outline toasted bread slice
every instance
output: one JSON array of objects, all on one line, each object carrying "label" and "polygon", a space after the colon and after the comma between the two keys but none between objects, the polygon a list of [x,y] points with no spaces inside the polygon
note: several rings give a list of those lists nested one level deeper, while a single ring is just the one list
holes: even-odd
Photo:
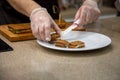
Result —
[{"label": "toasted bread slice", "polygon": [[55,46],[60,47],[65,47],[63,48],[67,47],[67,46],[69,42],[65,40],[58,39],[55,43]]},{"label": "toasted bread slice", "polygon": [[60,35],[56,33],[52,33],[54,34],[51,34],[51,41],[56,41],[57,39],[58,37],[59,39]]},{"label": "toasted bread slice", "polygon": [[81,41],[72,41],[74,42],[70,42],[68,46],[70,48],[80,48],[85,47],[85,43]]},{"label": "toasted bread slice", "polygon": [[30,26],[31,25],[26,24],[28,25],[22,24],[18,25],[20,24],[10,24],[9,26],[8,24],[8,29],[15,34],[26,33],[32,32]]},{"label": "toasted bread slice", "polygon": [[59,28],[63,29],[66,28],[66,24],[67,24],[65,20],[62,20],[58,21],[60,20],[55,20],[56,24],[60,27]]},{"label": "toasted bread slice", "polygon": [[86,31],[86,28],[82,27],[81,28],[77,27],[71,30],[76,31]]}]

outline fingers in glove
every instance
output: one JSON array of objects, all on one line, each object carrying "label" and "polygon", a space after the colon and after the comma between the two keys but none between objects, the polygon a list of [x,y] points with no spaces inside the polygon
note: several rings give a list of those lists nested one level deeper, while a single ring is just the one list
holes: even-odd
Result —
[{"label": "fingers in glove", "polygon": [[31,26],[32,32],[36,39],[37,38],[39,37],[38,31],[39,33],[38,29],[39,31],[39,26],[35,24],[32,24]]},{"label": "fingers in glove", "polygon": [[61,30],[55,22],[53,20],[53,26],[52,24],[53,29],[57,32],[56,33],[60,34]]},{"label": "fingers in glove", "polygon": [[91,11],[87,9],[86,22],[87,23],[92,23],[92,19],[93,17],[91,12],[89,12]]},{"label": "fingers in glove", "polygon": [[39,34],[38,32],[39,36],[39,40],[40,39],[43,41],[45,41],[45,35],[44,37],[45,32],[44,34],[44,27],[46,26],[42,25],[39,24]]},{"label": "fingers in glove", "polygon": [[96,11],[95,17],[94,18],[94,22],[98,19],[101,13],[99,9],[95,9]]},{"label": "fingers in glove", "polygon": [[75,16],[75,17],[74,21],[78,20],[80,17],[81,13],[81,9],[80,7]]},{"label": "fingers in glove", "polygon": [[50,29],[51,26],[50,25],[46,25],[44,28],[45,34],[45,41],[50,41],[51,40]]},{"label": "fingers in glove", "polygon": [[79,18],[81,21],[79,25],[79,26],[83,26],[86,22],[86,14],[87,16],[86,12],[87,13],[84,9],[85,8],[82,8],[80,13],[81,13]]}]

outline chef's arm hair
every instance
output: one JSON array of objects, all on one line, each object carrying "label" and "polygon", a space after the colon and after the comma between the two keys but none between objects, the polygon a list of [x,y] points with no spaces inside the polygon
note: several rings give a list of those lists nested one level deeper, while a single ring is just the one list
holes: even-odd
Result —
[{"label": "chef's arm hair", "polygon": [[29,17],[30,17],[30,15],[34,9],[42,7],[33,0],[7,0],[11,6],[19,12]]}]

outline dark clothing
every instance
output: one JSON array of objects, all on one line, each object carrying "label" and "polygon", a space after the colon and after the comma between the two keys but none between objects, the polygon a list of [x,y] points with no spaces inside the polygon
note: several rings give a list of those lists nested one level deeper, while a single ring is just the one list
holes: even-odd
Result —
[{"label": "dark clothing", "polygon": [[[59,10],[60,12],[58,5],[58,1],[56,0],[33,0],[39,4],[43,7],[47,8],[48,13],[49,12],[53,19],[58,19],[59,17]],[[55,12],[54,10],[55,8]]]},{"label": "dark clothing", "polygon": [[[26,23],[30,22],[29,18],[22,14],[16,11],[7,1],[8,0],[0,0],[0,24],[4,24],[17,23]],[[48,13],[52,16],[53,19],[58,19],[59,15],[59,11],[58,4],[57,0],[51,0],[53,1],[49,0],[33,0],[42,6],[43,7],[47,8]],[[53,8],[55,8],[55,12],[54,13]]]},{"label": "dark clothing", "polygon": [[0,10],[0,24],[5,24],[16,23],[20,23],[29,22],[29,18],[22,14],[18,12],[10,6],[6,0],[1,0],[0,3],[1,3]]},{"label": "dark clothing", "polygon": [[118,11],[117,16],[120,16],[120,12],[119,13]]}]

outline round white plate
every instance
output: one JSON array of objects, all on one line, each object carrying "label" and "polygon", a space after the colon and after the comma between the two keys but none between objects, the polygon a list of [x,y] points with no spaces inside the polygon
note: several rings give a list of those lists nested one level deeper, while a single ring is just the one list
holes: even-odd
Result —
[{"label": "round white plate", "polygon": [[70,36],[67,36],[65,40],[70,41],[68,42],[73,41],[79,40],[85,42],[85,47],[81,48],[63,48],[54,46],[54,44],[51,44],[47,42],[42,42],[44,41],[37,40],[38,44],[44,47],[57,50],[68,51],[82,51],[93,50],[102,48],[107,46],[111,44],[111,40],[108,36],[98,33],[93,32],[89,32],[85,31],[87,32],[72,31],[69,35]]}]

